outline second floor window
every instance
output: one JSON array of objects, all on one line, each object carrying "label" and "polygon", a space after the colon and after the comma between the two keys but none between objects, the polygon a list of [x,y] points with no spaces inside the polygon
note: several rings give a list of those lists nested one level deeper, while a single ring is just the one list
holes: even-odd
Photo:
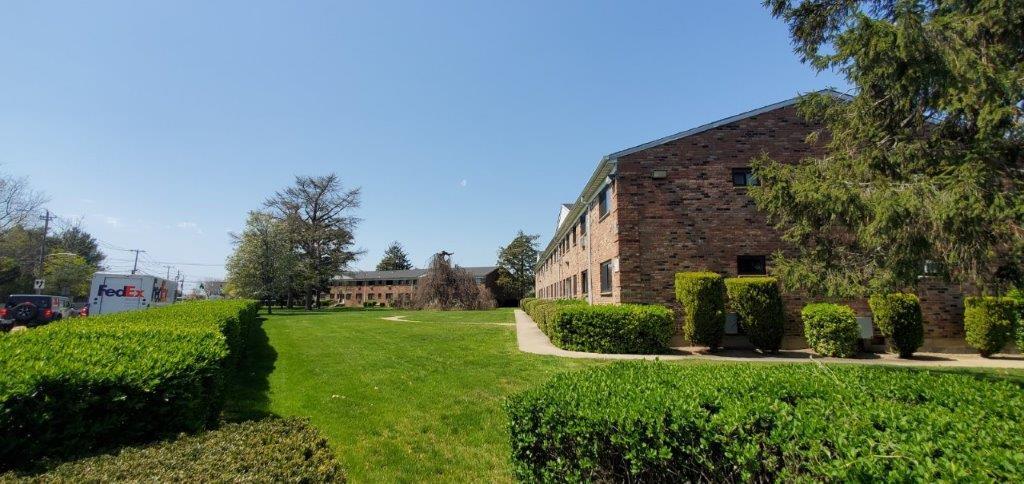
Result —
[{"label": "second floor window", "polygon": [[766,257],[762,255],[758,256],[752,255],[741,255],[737,257],[737,275],[766,275]]},{"label": "second floor window", "polygon": [[610,200],[609,187],[605,187],[598,195],[599,216],[603,217],[609,213],[610,209]]},{"label": "second floor window", "polygon": [[755,186],[759,185],[757,178],[754,175],[751,168],[734,168],[732,171],[732,178],[733,186]]}]

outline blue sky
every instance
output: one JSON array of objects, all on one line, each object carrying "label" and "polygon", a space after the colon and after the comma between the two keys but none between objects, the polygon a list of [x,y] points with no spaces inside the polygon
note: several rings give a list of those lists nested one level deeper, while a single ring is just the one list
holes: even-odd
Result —
[{"label": "blue sky", "polygon": [[357,245],[368,252],[355,266],[372,269],[390,240],[402,241],[417,266],[443,247],[462,265],[493,265],[497,249],[521,229],[548,238],[553,231],[559,203],[573,200],[602,155],[829,85],[845,90],[845,82],[830,73],[817,74],[793,55],[785,27],[754,1],[461,1],[333,1],[59,2],[5,1],[0,28],[0,170],[25,177],[51,197],[48,207],[63,218],[83,217],[86,228],[103,241],[114,269],[128,268],[130,255],[111,248],[145,248],[144,269],[162,273],[164,261],[182,269],[190,280],[223,275],[222,263],[231,250],[229,232],[241,230],[246,213],[299,174],[339,173],[346,185],[363,189]]}]

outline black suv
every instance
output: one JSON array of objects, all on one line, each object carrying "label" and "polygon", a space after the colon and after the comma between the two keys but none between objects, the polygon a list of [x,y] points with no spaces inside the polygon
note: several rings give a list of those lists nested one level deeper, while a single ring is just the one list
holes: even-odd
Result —
[{"label": "black suv", "polygon": [[7,302],[0,309],[0,330],[9,331],[16,326],[26,326],[31,327],[41,325],[67,317],[73,316],[74,311],[72,307],[70,298],[58,296],[42,295],[12,295],[7,298]]}]

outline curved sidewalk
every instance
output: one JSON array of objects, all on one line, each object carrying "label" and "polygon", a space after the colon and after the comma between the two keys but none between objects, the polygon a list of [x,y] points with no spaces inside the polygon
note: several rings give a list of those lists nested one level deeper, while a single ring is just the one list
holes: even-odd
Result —
[{"label": "curved sidewalk", "polygon": [[516,308],[515,315],[518,348],[522,352],[571,358],[629,360],[643,359],[652,360],[698,360],[732,362],[769,362],[784,363],[817,362],[890,365],[895,366],[936,367],[993,368],[1024,369],[1024,358],[1020,355],[1012,355],[983,358],[974,354],[917,353],[911,359],[901,359],[891,354],[862,353],[853,358],[836,358],[818,357],[808,350],[781,351],[776,355],[761,355],[751,350],[724,350],[711,354],[698,347],[686,347],[670,348],[669,353],[661,355],[609,354],[572,351],[561,349],[553,345],[550,340],[524,311]]}]

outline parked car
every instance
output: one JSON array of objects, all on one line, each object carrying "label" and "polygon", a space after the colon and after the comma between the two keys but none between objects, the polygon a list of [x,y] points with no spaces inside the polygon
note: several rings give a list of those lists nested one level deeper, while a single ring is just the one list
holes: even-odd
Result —
[{"label": "parked car", "polygon": [[0,309],[0,330],[8,331],[17,326],[33,327],[60,320],[66,317],[73,317],[76,313],[72,307],[70,298],[58,296],[44,295],[10,295],[4,305]]}]

